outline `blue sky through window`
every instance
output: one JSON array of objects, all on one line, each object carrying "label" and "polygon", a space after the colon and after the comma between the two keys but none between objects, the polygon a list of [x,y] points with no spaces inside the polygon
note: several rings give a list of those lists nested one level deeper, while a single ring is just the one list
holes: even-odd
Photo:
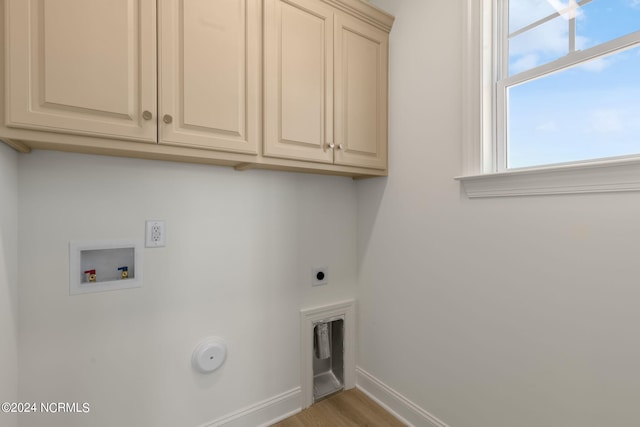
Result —
[{"label": "blue sky through window", "polygon": [[[635,47],[550,75],[509,88],[509,106],[507,167],[514,168],[568,162],[640,153],[640,47]],[[577,9],[574,14],[576,21],[576,50],[586,49],[636,31],[640,30],[640,0],[594,0]],[[509,46],[509,70],[511,75],[527,70],[562,57],[569,53],[569,13],[554,18],[511,39]],[[569,0],[510,0],[509,31],[512,33],[560,10],[569,5]]]}]

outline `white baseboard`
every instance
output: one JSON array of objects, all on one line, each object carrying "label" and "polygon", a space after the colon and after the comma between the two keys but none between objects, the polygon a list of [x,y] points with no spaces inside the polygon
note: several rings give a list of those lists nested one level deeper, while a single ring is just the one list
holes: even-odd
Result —
[{"label": "white baseboard", "polygon": [[242,409],[210,422],[203,425],[200,427],[246,427],[251,426],[266,427],[278,422],[301,411],[302,391],[300,387],[296,388]]},{"label": "white baseboard", "polygon": [[[250,426],[267,427],[293,415],[301,411],[303,394],[300,386],[295,388],[202,425],[201,427],[246,427]],[[399,419],[411,427],[449,427],[448,425],[397,392],[361,368],[356,367],[356,387]]]},{"label": "white baseboard", "polygon": [[449,427],[445,423],[400,394],[361,368],[356,367],[356,387],[399,419],[411,427]]}]

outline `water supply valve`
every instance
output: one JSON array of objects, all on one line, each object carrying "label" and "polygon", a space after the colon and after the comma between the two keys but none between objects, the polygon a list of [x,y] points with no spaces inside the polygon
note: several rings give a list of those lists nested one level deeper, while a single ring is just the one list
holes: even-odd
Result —
[{"label": "water supply valve", "polygon": [[117,270],[121,271],[121,279],[127,279],[128,277],[128,266],[121,266],[123,267],[119,267]]},{"label": "water supply valve", "polygon": [[94,269],[90,270],[84,271],[84,274],[87,275],[87,280],[91,283],[97,282],[96,281],[96,271],[97,270]]}]

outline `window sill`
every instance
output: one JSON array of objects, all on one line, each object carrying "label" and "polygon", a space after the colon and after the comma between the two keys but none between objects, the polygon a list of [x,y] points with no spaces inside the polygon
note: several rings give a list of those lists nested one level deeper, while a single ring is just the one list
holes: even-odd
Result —
[{"label": "window sill", "polygon": [[531,169],[520,169],[503,172],[477,175],[456,177],[455,179],[461,182],[469,198],[502,197],[569,194],[640,191],[640,158],[615,160],[547,167]]}]

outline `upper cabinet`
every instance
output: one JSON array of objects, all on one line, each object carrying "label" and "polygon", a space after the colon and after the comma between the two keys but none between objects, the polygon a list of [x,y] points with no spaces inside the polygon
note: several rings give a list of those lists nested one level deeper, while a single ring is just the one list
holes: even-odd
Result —
[{"label": "upper cabinet", "polygon": [[339,15],[336,20],[335,69],[335,164],[383,169],[387,168],[388,85],[388,33],[347,15]]},{"label": "upper cabinet", "polygon": [[265,7],[265,132],[264,154],[270,156],[333,163],[333,106],[334,18],[335,10],[325,3],[313,0],[266,0]]},{"label": "upper cabinet", "polygon": [[331,163],[342,165],[381,169],[387,169],[387,110],[388,32],[326,3],[313,0],[266,0],[265,13],[265,129],[264,154],[268,156]]},{"label": "upper cabinet", "polygon": [[363,176],[387,175],[387,97],[388,35],[394,18],[359,0],[0,0],[0,21],[6,67],[0,70],[0,96],[4,98],[0,111],[0,139],[11,140],[14,146],[230,165],[239,169],[262,168]]},{"label": "upper cabinet", "polygon": [[260,137],[261,111],[260,107],[261,9],[259,0],[159,0],[160,43],[159,56],[160,95],[159,104],[160,115],[159,142],[163,144],[225,150],[246,153],[257,154]]},{"label": "upper cabinet", "polygon": [[156,0],[87,1],[83,0],[5,0],[9,19],[5,20],[9,25],[5,51],[7,64],[6,107],[6,125],[47,131],[123,138],[152,142],[156,141],[156,125],[150,119],[156,116]]},{"label": "upper cabinet", "polygon": [[9,73],[7,125],[49,131],[127,139],[165,144],[257,154],[260,131],[260,33],[261,17],[259,0],[158,0],[141,0],[105,0],[97,1],[75,0],[8,0],[10,17]]}]

